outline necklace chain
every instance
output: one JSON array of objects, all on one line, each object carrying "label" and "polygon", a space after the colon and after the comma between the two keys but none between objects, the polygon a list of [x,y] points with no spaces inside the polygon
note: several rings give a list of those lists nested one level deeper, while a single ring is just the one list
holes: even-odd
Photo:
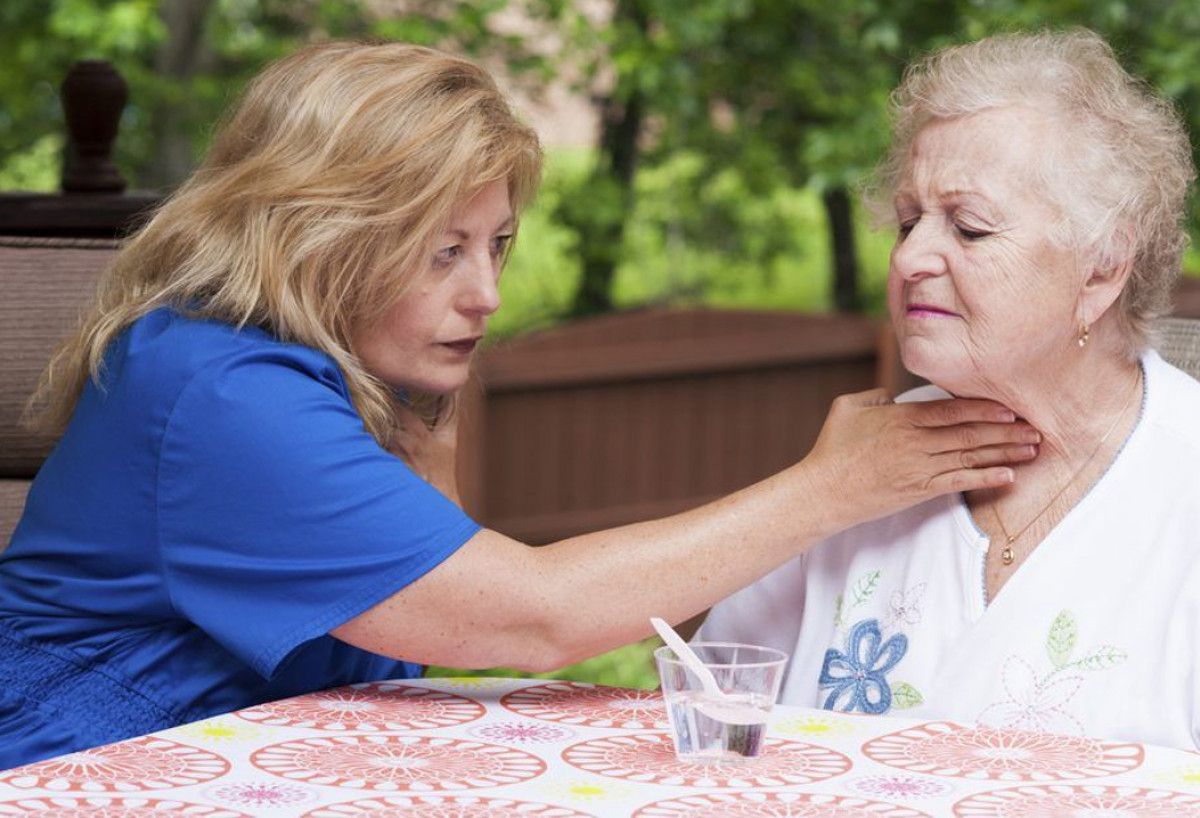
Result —
[{"label": "necklace chain", "polygon": [[1021,528],[1014,534],[1009,534],[999,514],[994,500],[990,505],[992,513],[1006,539],[1005,545],[1001,552],[1001,559],[1004,565],[1011,565],[1014,560],[1013,544],[1049,510],[1054,504],[1071,486],[1098,454],[1124,417],[1130,406],[1141,382],[1140,367],[1133,388],[1124,405],[1112,424],[1103,435],[1094,450],[1056,494]]}]

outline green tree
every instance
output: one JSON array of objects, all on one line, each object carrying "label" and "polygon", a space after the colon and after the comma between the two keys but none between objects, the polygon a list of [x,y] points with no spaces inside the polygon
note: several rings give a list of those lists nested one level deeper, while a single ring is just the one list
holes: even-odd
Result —
[{"label": "green tree", "polygon": [[[388,3],[349,0],[7,0],[0,7],[0,52],[9,55],[0,78],[0,97],[6,102],[0,112],[0,178],[13,176],[9,168],[22,167],[26,157],[62,150],[63,122],[57,90],[71,63],[80,59],[105,59],[113,63],[129,83],[130,93],[117,146],[117,162],[133,185],[168,191],[189,173],[205,148],[214,122],[246,83],[264,64],[309,41],[338,37],[395,39],[440,46],[501,61],[517,73],[543,67],[518,36],[497,34],[490,22],[507,7],[507,0],[412,0]],[[34,182],[44,188],[49,180],[42,173]]]},{"label": "green tree", "polygon": [[614,272],[624,258],[627,221],[635,211],[636,170],[668,166],[683,152],[700,158],[704,169],[680,178],[676,196],[685,204],[673,225],[685,243],[754,260],[768,276],[776,254],[790,250],[784,238],[739,236],[746,221],[742,202],[711,194],[715,180],[736,177],[736,187],[755,200],[770,200],[781,186],[817,188],[825,211],[835,306],[846,310],[861,307],[853,189],[856,181],[882,156],[887,141],[886,100],[908,62],[925,51],[1007,30],[1086,25],[1110,39],[1128,68],[1145,76],[1180,105],[1194,134],[1200,131],[1200,5],[1165,0],[1092,2],[1074,0],[850,0],[836,5],[810,0],[622,0],[614,3],[612,23],[595,36],[576,39],[590,83],[603,76],[601,147],[593,171],[574,194],[563,197],[559,218],[576,232],[583,273],[572,311],[578,315],[612,308]]}]

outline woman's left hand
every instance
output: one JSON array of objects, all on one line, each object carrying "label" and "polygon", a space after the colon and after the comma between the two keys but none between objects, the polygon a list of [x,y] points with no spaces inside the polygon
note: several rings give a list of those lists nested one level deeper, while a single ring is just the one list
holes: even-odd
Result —
[{"label": "woman's left hand", "polygon": [[441,414],[432,429],[406,405],[396,405],[396,415],[398,428],[388,449],[394,454],[402,458],[420,477],[428,482],[457,504],[461,505],[456,475],[457,447],[457,412],[450,412]]}]

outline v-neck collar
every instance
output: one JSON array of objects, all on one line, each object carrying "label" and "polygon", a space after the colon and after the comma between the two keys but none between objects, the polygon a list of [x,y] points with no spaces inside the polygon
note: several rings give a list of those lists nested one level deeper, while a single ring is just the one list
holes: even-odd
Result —
[{"label": "v-neck collar", "polygon": [[[1095,502],[1092,498],[1102,493],[1103,486],[1110,482],[1109,476],[1119,465],[1127,448],[1143,435],[1152,390],[1156,388],[1157,372],[1161,359],[1155,351],[1148,350],[1140,356],[1139,362],[1142,372],[1143,394],[1137,417],[1131,430],[1105,469],[1084,494],[1049,531],[1041,541],[1017,568],[1003,587],[1006,588],[1028,571],[1027,566],[1039,556],[1085,508]],[[972,605],[982,615],[994,605],[1004,589],[992,599],[988,598],[986,582],[986,557],[990,547],[990,540],[975,521],[963,493],[953,495],[952,511],[957,527],[977,551],[981,563],[978,594]]]}]

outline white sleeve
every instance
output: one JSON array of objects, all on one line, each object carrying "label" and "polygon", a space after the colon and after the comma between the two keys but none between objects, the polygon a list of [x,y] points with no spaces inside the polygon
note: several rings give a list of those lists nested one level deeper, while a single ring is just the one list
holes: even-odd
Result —
[{"label": "white sleeve", "polygon": [[714,606],[693,641],[715,641],[748,643],[772,647],[792,655],[796,648],[804,605],[805,561],[802,555],[790,561],[764,577]]}]

